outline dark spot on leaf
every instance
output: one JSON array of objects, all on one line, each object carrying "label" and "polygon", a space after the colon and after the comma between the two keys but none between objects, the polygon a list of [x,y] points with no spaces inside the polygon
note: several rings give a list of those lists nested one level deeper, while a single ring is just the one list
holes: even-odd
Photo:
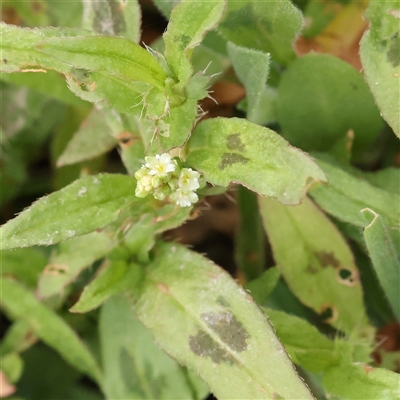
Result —
[{"label": "dark spot on leaf", "polygon": [[210,357],[213,362],[218,364],[221,362],[227,362],[232,365],[235,361],[231,355],[224,349],[219,346],[213,339],[209,334],[202,330],[201,330],[194,336],[190,336],[189,341],[189,345],[192,351],[196,354],[202,357]]},{"label": "dark spot on leaf", "polygon": [[342,279],[348,279],[352,274],[350,270],[343,268],[339,270],[339,275],[341,278]]},{"label": "dark spot on leaf", "polygon": [[351,82],[350,85],[353,90],[357,90],[358,88],[358,86],[353,82]]},{"label": "dark spot on leaf", "polygon": [[3,59],[2,61],[5,65],[6,63],[7,65],[8,61],[7,59]]},{"label": "dark spot on leaf", "polygon": [[226,140],[227,146],[230,150],[235,150],[243,152],[245,150],[245,146],[243,142],[241,141],[240,137],[240,133],[236,133],[228,136]]},{"label": "dark spot on leaf", "polygon": [[387,53],[387,57],[388,61],[392,64],[393,67],[396,67],[400,65],[400,39],[399,32],[396,32],[392,37],[389,42],[390,42],[390,46],[388,51]]},{"label": "dark spot on leaf", "polygon": [[326,306],[323,306],[320,313],[320,317],[324,320],[329,323],[336,321],[338,317],[338,312],[336,308],[332,306],[328,305],[324,305]]},{"label": "dark spot on leaf", "polygon": [[214,363],[224,362],[233,363],[235,360],[230,353],[229,349],[233,352],[244,352],[247,348],[247,339],[249,335],[247,331],[240,322],[236,319],[234,315],[230,313],[205,313],[200,316],[207,325],[219,338],[223,342],[225,346],[221,346],[212,336],[203,330],[201,330],[194,336],[190,336],[189,341],[189,345],[192,351],[196,354],[203,357],[210,357]]},{"label": "dark spot on leaf", "polygon": [[249,160],[249,158],[247,158],[239,154],[233,153],[224,153],[221,158],[221,161],[219,165],[219,170],[223,170],[227,167],[233,165],[231,164],[239,163],[246,164]]},{"label": "dark spot on leaf", "polygon": [[224,297],[220,296],[217,299],[217,303],[225,307],[229,307],[230,305],[230,304]]},{"label": "dark spot on leaf", "polygon": [[317,267],[311,264],[309,264],[306,269],[306,273],[307,272],[311,274],[315,274],[318,273],[320,269]]},{"label": "dark spot on leaf", "polygon": [[343,267],[338,270],[338,278],[339,282],[346,285],[351,287],[357,285],[357,284],[359,280],[358,272],[355,270],[350,269],[346,268]]},{"label": "dark spot on leaf", "polygon": [[321,251],[323,252],[317,252],[316,255],[321,264],[322,267],[326,267],[331,266],[335,268],[336,268],[340,267],[340,263],[335,257],[333,252],[327,252]]}]

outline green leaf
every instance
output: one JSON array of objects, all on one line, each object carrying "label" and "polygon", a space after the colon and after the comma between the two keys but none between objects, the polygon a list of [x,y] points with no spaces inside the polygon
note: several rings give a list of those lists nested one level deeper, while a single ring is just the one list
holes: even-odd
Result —
[{"label": "green leaf", "polygon": [[100,331],[102,355],[104,366],[104,388],[107,398],[114,399],[163,399],[168,400],[172,399],[193,400],[205,398],[208,389],[200,379],[192,375],[175,361],[162,352],[154,342],[151,332],[144,327],[136,318],[131,305],[126,298],[120,296],[111,298],[102,307],[100,319]]},{"label": "green leaf", "polygon": [[229,56],[231,60],[237,76],[246,88],[247,104],[247,119],[258,124],[263,125],[271,121],[264,117],[272,111],[263,109],[266,106],[272,108],[272,104],[268,104],[268,99],[265,97],[271,92],[267,90],[266,84],[268,77],[269,71],[270,55],[267,53],[234,45],[233,43],[229,42],[227,47]]},{"label": "green leaf", "polygon": [[52,311],[37,300],[33,294],[28,291],[21,285],[10,279],[4,278],[2,281],[2,293],[1,300],[2,306],[13,318],[20,319],[28,322],[35,333],[47,344],[59,352],[63,357],[68,362],[80,371],[85,373],[99,383],[101,381],[99,368],[95,360],[92,355],[74,331],[58,316]]},{"label": "green leaf", "polygon": [[104,71],[91,71],[75,69],[66,75],[67,84],[70,90],[83,100],[93,102],[106,101],[111,107],[120,112],[130,114],[135,113],[139,116],[143,107],[142,102],[142,98],[149,90],[149,85],[142,82],[133,81],[114,75],[110,75]]},{"label": "green leaf", "polygon": [[229,0],[227,10],[221,23],[219,24],[218,29],[226,39],[240,46],[271,53],[272,58],[280,63],[285,64],[295,57],[293,47],[293,43],[301,28],[303,22],[301,13],[289,0],[273,1],[241,0],[242,1]]},{"label": "green leaf", "polygon": [[392,128],[396,135],[400,137],[400,106],[399,102],[400,94],[399,76],[400,72],[400,2],[388,0],[371,0],[365,16],[370,21],[370,28],[364,35],[361,41],[360,54],[364,72],[367,81],[384,118]]},{"label": "green leaf", "polygon": [[387,223],[394,224],[400,220],[400,210],[396,205],[400,202],[399,193],[392,193],[388,191],[374,187],[367,182],[357,178],[344,170],[336,163],[332,160],[320,155],[314,157],[318,164],[323,170],[328,178],[328,185],[316,187],[311,190],[310,194],[315,201],[326,211],[340,220],[345,221],[360,227],[365,227],[369,222],[361,212],[362,209],[369,208],[384,218]]},{"label": "green leaf", "polygon": [[93,232],[86,235],[75,237],[60,244],[57,249],[53,251],[48,263],[40,276],[38,284],[38,293],[41,298],[47,298],[63,292],[66,286],[75,280],[84,268],[91,266],[97,260],[107,255],[116,244],[116,241],[104,232]]},{"label": "green leaf", "polygon": [[100,71],[105,72],[109,75],[114,75],[134,81],[145,82],[161,89],[163,89],[166,76],[164,71],[153,56],[147,51],[140,46],[127,39],[116,37],[99,36],[95,37],[88,37],[50,38],[35,45],[39,50],[76,68],[82,68],[94,71]]},{"label": "green leaf", "polygon": [[400,168],[392,167],[387,168],[372,172],[363,172],[362,176],[369,182],[373,185],[379,188],[395,193],[400,193]]},{"label": "green leaf", "polygon": [[80,179],[60,190],[38,200],[12,220],[8,222],[0,228],[0,234],[2,238],[1,249],[7,249],[37,245],[49,245],[102,228],[116,220],[121,210],[130,204],[142,201],[134,196],[136,181],[128,176],[113,174],[102,174]]},{"label": "green leaf", "polygon": [[325,181],[325,175],[307,155],[289,145],[287,141],[271,130],[252,123],[243,119],[233,118],[214,118],[202,122],[197,126],[188,143],[189,152],[187,162],[203,173],[206,179],[214,185],[228,186],[231,182],[240,183],[252,190],[262,195],[278,198],[284,204],[298,204],[309,186],[316,181]]},{"label": "green leaf", "polygon": [[4,356],[10,353],[15,353],[13,352],[21,353],[30,347],[38,340],[37,336],[33,333],[32,329],[28,321],[19,319],[15,322],[9,327],[0,344],[0,354]]},{"label": "green leaf", "polygon": [[333,223],[306,197],[301,204],[295,207],[285,206],[272,199],[260,198],[259,203],[264,225],[271,244],[275,260],[292,292],[306,305],[325,317],[326,321],[346,333],[350,333],[354,330],[361,331],[368,326],[368,320],[364,308],[362,290],[359,278],[359,272],[354,262],[353,256],[347,244]]},{"label": "green leaf", "polygon": [[96,308],[99,306],[110,297],[125,290],[130,286],[131,288],[135,286],[141,276],[141,270],[139,266],[131,263],[129,265],[123,260],[112,260],[105,263],[96,276],[84,289],[81,296],[78,301],[70,310],[71,312],[84,313]]},{"label": "green leaf", "polygon": [[269,296],[275,288],[279,280],[281,273],[277,267],[273,267],[264,272],[259,278],[255,279],[248,283],[245,287],[246,291],[248,291],[254,300],[260,305],[264,305],[266,302]]},{"label": "green leaf", "polygon": [[323,384],[327,392],[327,394],[337,396],[339,400],[355,399],[363,400],[367,399],[382,400],[391,400],[399,398],[400,394],[399,377],[397,373],[383,369],[370,367],[369,365],[359,363],[350,365],[342,365],[332,368],[324,373],[323,380]]},{"label": "green leaf", "polygon": [[180,363],[186,365],[198,373],[209,385],[215,396],[220,399],[266,399],[273,398],[312,399],[313,397],[296,373],[288,357],[264,315],[242,288],[225,272],[203,257],[177,244],[165,243],[157,247],[157,257],[150,267],[136,306],[138,318],[151,330],[158,344]]},{"label": "green leaf", "polygon": [[333,365],[338,364],[339,358],[335,352],[334,343],[325,336],[319,332],[317,328],[301,318],[288,314],[284,312],[271,309],[263,308],[276,332],[277,335],[284,345],[294,363],[298,364],[309,371],[316,372],[322,371]]},{"label": "green leaf", "polygon": [[360,156],[372,143],[383,126],[383,121],[375,104],[372,96],[362,74],[347,63],[331,55],[319,54],[309,54],[294,61],[283,74],[278,90],[277,109],[278,120],[282,127],[283,135],[292,144],[306,150],[325,151],[330,149],[339,139],[344,138],[349,130],[354,131],[354,156]]},{"label": "green leaf", "polygon": [[400,321],[400,271],[399,267],[400,263],[400,231],[398,227],[390,227],[383,221],[382,217],[370,209],[364,209],[361,213],[371,222],[364,230],[364,236],[369,253],[373,263],[374,268],[380,283],[387,297],[398,320]]},{"label": "green leaf", "polygon": [[167,63],[180,83],[185,87],[193,73],[193,69],[190,62],[191,55],[193,48],[200,44],[206,33],[215,27],[222,17],[225,7],[226,0],[219,0],[208,2],[201,1],[197,2],[182,0],[172,11],[167,30],[163,36],[165,44],[165,56]]},{"label": "green leaf", "polygon": [[[23,362],[21,358],[18,353],[10,353],[6,355],[2,355],[0,360],[1,364],[1,373],[4,373],[10,382],[15,383],[19,380],[23,370]],[[2,382],[2,390],[4,386],[4,382]],[[3,397],[5,395],[2,393]]]},{"label": "green leaf", "polygon": [[175,204],[168,204],[152,213],[143,214],[139,220],[128,230],[126,232],[123,239],[124,244],[137,259],[141,263],[148,263],[149,259],[149,252],[153,247],[155,243],[155,235],[168,230],[176,228],[183,224],[189,217],[192,207],[177,208]]},{"label": "green leaf", "polygon": [[125,37],[138,44],[140,37],[141,10],[137,0],[132,0],[128,1],[122,0],[118,0],[110,2],[106,0],[83,2],[83,27],[89,30],[95,31],[101,34]]},{"label": "green leaf", "polygon": [[88,116],[82,123],[79,129],[75,134],[57,161],[57,166],[62,166],[75,163],[94,158],[110,150],[116,146],[118,142],[111,134],[109,126],[108,126],[103,112],[99,109],[94,108]]},{"label": "green leaf", "polygon": [[63,103],[69,105],[83,107],[90,107],[90,105],[82,101],[69,90],[66,84],[64,76],[55,71],[49,70],[45,73],[26,72],[19,74],[1,74],[1,80],[21,86],[26,86]]},{"label": "green leaf", "polygon": [[15,278],[31,288],[35,288],[40,274],[47,263],[47,259],[43,253],[39,249],[31,248],[19,249],[3,251],[0,252],[1,266],[1,274],[6,276]]},{"label": "green leaf", "polygon": [[[71,70],[70,66],[54,58],[39,51],[35,46],[47,38],[62,37],[89,36],[93,34],[92,32],[80,29],[60,28],[34,28],[36,29],[23,28],[1,22],[0,27],[0,33],[2,40],[0,46],[2,52],[1,69],[2,72],[23,72],[33,70],[40,70],[40,67],[47,69],[53,69],[63,73],[67,73]],[[45,73],[45,70],[40,71]]]}]

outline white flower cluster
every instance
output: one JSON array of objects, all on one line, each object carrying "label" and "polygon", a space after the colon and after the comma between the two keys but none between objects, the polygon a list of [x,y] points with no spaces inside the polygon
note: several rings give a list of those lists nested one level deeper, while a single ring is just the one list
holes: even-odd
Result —
[{"label": "white flower cluster", "polygon": [[137,181],[137,185],[135,193],[136,196],[142,198],[151,193],[157,200],[164,200],[167,196],[178,205],[182,207],[188,207],[197,202],[199,198],[195,191],[200,188],[200,174],[190,168],[180,168],[176,160],[171,159],[171,156],[167,153],[160,155],[144,157],[146,162],[135,174]]}]

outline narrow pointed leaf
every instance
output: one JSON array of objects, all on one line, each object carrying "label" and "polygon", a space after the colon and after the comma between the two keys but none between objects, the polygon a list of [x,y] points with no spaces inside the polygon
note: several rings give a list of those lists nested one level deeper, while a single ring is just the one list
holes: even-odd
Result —
[{"label": "narrow pointed leaf", "polygon": [[[266,83],[269,75],[270,54],[255,50],[235,45],[234,43],[229,42],[227,47],[229,56],[231,60],[237,76],[246,88],[247,108],[247,120],[263,125],[271,121],[266,118],[273,111],[261,108],[268,106],[265,99],[267,91]],[[272,108],[272,102],[269,106]]]},{"label": "narrow pointed leaf", "polygon": [[62,189],[38,200],[30,207],[8,222],[0,228],[0,234],[2,238],[1,249],[7,249],[37,245],[49,245],[91,232],[97,229],[102,228],[116,220],[120,211],[132,203],[142,201],[134,196],[136,181],[128,176],[107,174],[102,174],[95,176],[82,178]]},{"label": "narrow pointed leaf", "polygon": [[318,164],[323,170],[328,178],[328,184],[313,188],[310,192],[311,197],[326,211],[340,220],[345,221],[360,227],[364,227],[370,223],[361,212],[364,208],[369,208],[381,216],[390,224],[396,224],[400,219],[400,210],[398,206],[400,199],[399,193],[390,192],[373,186],[364,180],[358,178],[346,171],[334,161],[318,155],[315,158]]},{"label": "narrow pointed leaf", "polygon": [[249,296],[228,274],[200,255],[190,251],[180,245],[165,243],[158,248],[157,258],[150,267],[136,306],[139,319],[151,330],[157,343],[169,354],[198,373],[209,385],[212,392],[220,399],[271,399],[275,398],[296,399],[312,399],[313,397],[295,371],[288,357],[264,315]]},{"label": "narrow pointed leaf", "polygon": [[34,28],[36,29],[23,28],[1,22],[0,25],[0,34],[2,39],[0,45],[2,51],[1,72],[18,72],[26,70],[43,68],[46,69],[54,69],[60,72],[65,73],[70,71],[71,67],[63,62],[41,52],[35,46],[39,43],[47,38],[58,37],[73,37],[79,35],[89,36],[94,34],[92,32],[81,29],[59,28]]},{"label": "narrow pointed leaf", "polygon": [[295,207],[285,206],[272,199],[260,198],[259,203],[264,225],[271,244],[275,260],[290,288],[303,304],[314,309],[318,314],[327,315],[326,320],[334,326],[348,333],[356,329],[362,330],[368,326],[368,321],[364,307],[362,291],[358,270],[349,247],[340,233],[329,219],[306,197],[301,204]]},{"label": "narrow pointed leaf", "polygon": [[127,39],[116,37],[97,36],[93,37],[53,38],[42,42],[36,45],[39,50],[76,68],[82,68],[94,71],[104,71],[111,75],[115,75],[129,79],[133,81],[139,81],[148,83],[161,89],[164,87],[165,73],[154,57],[147,51],[138,45]]},{"label": "narrow pointed leaf", "polygon": [[396,135],[400,137],[400,105],[399,101],[400,95],[399,74],[400,76],[400,5],[399,1],[382,0],[371,0],[365,16],[370,22],[369,30],[364,35],[361,42],[360,55],[366,79],[385,120],[389,123]]},{"label": "narrow pointed leaf", "polygon": [[116,241],[105,232],[93,232],[86,235],[78,236],[66,241],[62,243],[53,251],[47,264],[40,276],[37,287],[38,291],[38,295],[42,298],[47,298],[55,295],[63,291],[68,284],[74,281],[84,268],[91,266],[96,260],[100,259],[110,252],[112,248],[116,245]]},{"label": "narrow pointed leaf", "polygon": [[218,0],[210,2],[206,1],[192,2],[194,1],[183,0],[172,11],[169,24],[166,32],[163,37],[165,44],[165,57],[170,67],[180,82],[187,83],[193,71],[190,61],[190,50],[199,45],[207,32],[216,26],[222,16],[224,9],[226,0]]},{"label": "narrow pointed leaf", "polygon": [[91,159],[103,154],[117,145],[118,141],[112,136],[111,131],[106,122],[104,114],[98,109],[94,108],[88,116],[82,123],[79,129],[75,134],[57,161],[57,166],[60,166],[72,164]]},{"label": "narrow pointed leaf", "polygon": [[99,274],[85,287],[79,300],[70,310],[71,312],[82,313],[87,312],[98,307],[105,301],[112,296],[118,293],[125,291],[129,288],[135,287],[141,276],[141,271],[139,266],[132,263],[128,265],[126,261],[122,260],[111,260],[108,265],[104,265]]},{"label": "narrow pointed leaf", "polygon": [[369,253],[373,263],[374,268],[380,283],[391,305],[396,317],[400,321],[400,254],[400,232],[398,227],[394,227],[389,226],[385,223],[380,215],[369,209],[361,210],[367,219],[371,221],[369,225],[364,228],[364,236]]},{"label": "narrow pointed leaf", "polygon": [[270,129],[257,125],[243,119],[233,118],[215,118],[201,122],[194,131],[188,143],[189,151],[187,162],[202,172],[207,180],[214,185],[228,186],[231,182],[240,183],[250,189],[262,195],[278,198],[283,204],[298,204],[312,182],[325,181],[325,175],[312,159],[299,150],[293,147],[279,135]]},{"label": "narrow pointed leaf", "polygon": [[56,314],[43,304],[38,301],[33,294],[28,291],[20,284],[10,279],[4,278],[2,282],[2,290],[1,303],[3,308],[14,318],[23,320],[28,322],[35,333],[47,344],[56,350],[72,365],[80,371],[87,374],[96,381],[100,383],[100,370],[95,359],[74,331]]}]

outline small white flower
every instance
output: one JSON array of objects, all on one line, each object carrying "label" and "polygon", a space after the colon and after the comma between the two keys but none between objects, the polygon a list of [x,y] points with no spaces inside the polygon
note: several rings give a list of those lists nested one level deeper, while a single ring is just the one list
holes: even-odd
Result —
[{"label": "small white flower", "polygon": [[185,191],[193,191],[199,188],[200,187],[199,180],[200,174],[196,171],[194,171],[190,168],[182,168],[179,178],[178,184],[181,189]]},{"label": "small white flower", "polygon": [[180,188],[178,188],[174,193],[170,195],[171,200],[175,201],[177,205],[181,206],[182,207],[188,207],[197,202],[198,201],[198,197],[196,193],[192,191],[188,190],[184,190]]},{"label": "small white flower", "polygon": [[174,171],[177,165],[175,161],[171,160],[171,156],[167,153],[160,155],[156,155],[155,157],[149,156],[144,158],[146,162],[145,166],[148,170],[148,175],[156,175],[160,177],[165,177],[169,173]]}]

